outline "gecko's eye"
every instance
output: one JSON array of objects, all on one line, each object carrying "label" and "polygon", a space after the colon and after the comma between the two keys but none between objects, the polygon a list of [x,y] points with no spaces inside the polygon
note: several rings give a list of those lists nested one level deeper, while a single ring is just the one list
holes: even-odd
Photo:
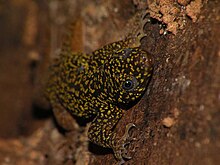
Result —
[{"label": "gecko's eye", "polygon": [[123,89],[127,90],[131,90],[134,86],[134,82],[133,81],[128,79],[128,80],[125,81],[122,85]]}]

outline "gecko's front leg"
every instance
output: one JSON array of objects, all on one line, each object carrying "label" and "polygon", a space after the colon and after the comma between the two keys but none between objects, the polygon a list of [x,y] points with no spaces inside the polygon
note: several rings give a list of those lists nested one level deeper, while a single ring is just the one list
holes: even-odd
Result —
[{"label": "gecko's front leg", "polygon": [[126,129],[124,135],[120,138],[117,137],[115,130],[114,130],[116,125],[122,116],[123,115],[123,111],[119,108],[116,106],[109,104],[108,106],[104,105],[100,112],[91,124],[88,132],[88,136],[91,141],[101,146],[108,148],[112,148],[114,152],[114,154],[117,160],[121,162],[121,165],[123,161],[124,163],[124,157],[125,159],[129,159],[132,157],[127,156],[127,151],[125,147],[128,144],[134,139],[130,138],[128,132],[130,128],[134,126],[134,124],[128,124],[128,126],[126,126]]}]

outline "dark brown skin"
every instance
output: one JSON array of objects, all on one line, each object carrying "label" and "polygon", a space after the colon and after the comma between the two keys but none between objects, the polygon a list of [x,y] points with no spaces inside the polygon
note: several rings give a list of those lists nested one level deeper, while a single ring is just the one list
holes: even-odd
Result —
[{"label": "dark brown skin", "polygon": [[60,57],[51,68],[51,75],[48,82],[47,95],[51,103],[55,115],[60,125],[66,129],[71,130],[72,115],[85,118],[89,118],[95,116],[89,128],[88,136],[91,141],[101,146],[113,149],[116,159],[120,161],[121,164],[125,162],[123,158],[131,158],[126,155],[127,152],[124,145],[130,142],[128,132],[130,128],[135,125],[131,123],[127,125],[124,136],[120,138],[116,138],[116,133],[113,129],[125,112],[121,107],[128,106],[142,96],[146,90],[148,82],[152,72],[152,60],[149,54],[140,48],[140,40],[139,36],[134,38],[130,38],[109,44],[95,51],[91,54],[73,53],[69,45],[68,44],[64,44]]}]

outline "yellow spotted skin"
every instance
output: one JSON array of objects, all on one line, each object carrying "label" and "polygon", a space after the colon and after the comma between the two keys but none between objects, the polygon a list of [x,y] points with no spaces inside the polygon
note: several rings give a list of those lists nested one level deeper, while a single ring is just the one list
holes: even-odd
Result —
[{"label": "yellow spotted skin", "polygon": [[51,68],[51,74],[48,82],[47,95],[52,105],[54,113],[59,123],[66,129],[70,129],[70,119],[74,116],[93,119],[88,132],[88,136],[91,141],[101,146],[105,147],[112,148],[118,160],[122,160],[124,156],[121,150],[124,150],[125,140],[117,140],[114,128],[125,112],[125,110],[121,107],[128,107],[144,94],[150,77],[152,72],[152,59],[148,53],[137,46],[136,38],[130,38],[109,44],[97,50],[90,54],[77,53],[73,53],[69,46],[64,46],[60,57]]}]

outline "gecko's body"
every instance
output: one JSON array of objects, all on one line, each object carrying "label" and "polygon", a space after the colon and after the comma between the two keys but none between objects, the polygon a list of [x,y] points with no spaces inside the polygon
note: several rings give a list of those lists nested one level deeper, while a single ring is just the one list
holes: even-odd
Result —
[{"label": "gecko's body", "polygon": [[73,115],[85,118],[94,118],[91,124],[88,132],[88,136],[91,141],[101,146],[105,147],[112,148],[117,159],[123,161],[123,158],[126,158],[126,150],[124,147],[128,140],[127,133],[132,125],[130,124],[127,128],[123,137],[124,138],[116,138],[116,134],[114,128],[125,112],[121,107],[127,106],[142,96],[146,89],[152,70],[152,61],[148,53],[147,53],[139,47],[140,42],[138,38],[127,38],[127,39],[112,43],[107,45],[102,48],[97,50],[90,54],[74,53],[68,45],[63,46],[63,48],[60,57],[51,68],[51,74],[48,83],[47,94],[53,108],[54,113],[59,123],[66,129],[71,129],[71,125],[70,121]]}]

